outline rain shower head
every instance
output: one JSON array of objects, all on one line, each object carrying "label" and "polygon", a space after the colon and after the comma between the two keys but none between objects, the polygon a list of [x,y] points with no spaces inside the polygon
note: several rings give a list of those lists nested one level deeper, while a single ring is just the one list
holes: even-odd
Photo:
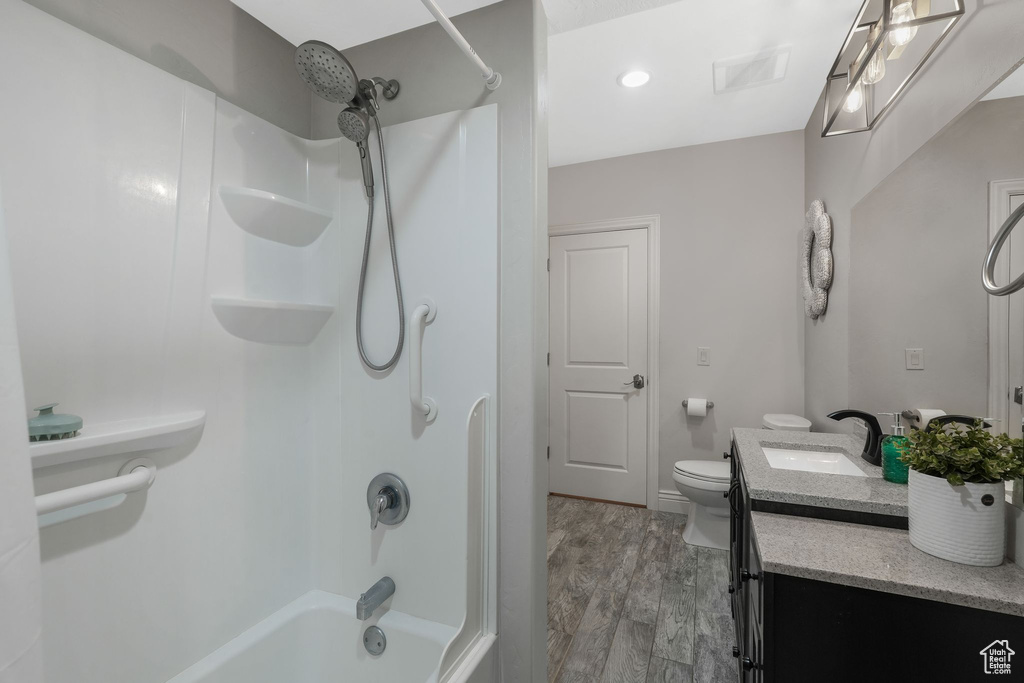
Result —
[{"label": "rain shower head", "polygon": [[324,42],[312,40],[302,44],[296,49],[295,64],[300,76],[315,94],[328,101],[340,104],[347,104],[357,97],[359,81],[350,62],[336,49]]},{"label": "rain shower head", "polygon": [[361,108],[350,106],[340,112],[337,121],[339,129],[344,136],[351,141],[359,143],[364,141],[368,138],[370,127],[369,118],[366,112]]}]

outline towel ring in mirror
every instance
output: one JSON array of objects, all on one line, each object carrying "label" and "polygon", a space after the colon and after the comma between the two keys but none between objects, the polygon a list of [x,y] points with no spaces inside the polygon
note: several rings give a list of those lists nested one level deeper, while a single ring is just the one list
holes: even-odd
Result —
[{"label": "towel ring in mirror", "polygon": [[993,296],[1005,296],[1017,292],[1024,287],[1024,272],[1009,284],[999,287],[995,282],[995,269],[999,252],[1015,226],[1024,216],[1024,203],[1014,210],[1000,228],[989,248],[984,264],[982,276],[982,283],[986,291]]},{"label": "towel ring in mirror", "polygon": [[815,319],[824,314],[828,303],[828,291],[832,283],[833,273],[833,258],[831,250],[832,238],[832,222],[821,200],[814,200],[805,216],[805,226],[802,236],[801,270],[802,290],[806,314],[810,319]]}]

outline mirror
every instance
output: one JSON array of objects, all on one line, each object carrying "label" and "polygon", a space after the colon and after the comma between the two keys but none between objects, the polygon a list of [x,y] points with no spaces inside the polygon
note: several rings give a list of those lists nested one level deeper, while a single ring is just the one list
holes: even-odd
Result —
[{"label": "mirror", "polygon": [[[1024,386],[1024,293],[992,298],[981,287],[981,271],[988,244],[1009,213],[1024,203],[1024,69],[1018,69],[918,150],[854,206],[851,219],[849,289],[849,325],[850,403],[872,411],[935,408],[946,412],[996,418],[995,429],[1021,437],[1022,405],[1014,400],[1014,387]],[[1014,233],[1003,250],[997,269],[997,282],[1004,284],[1024,270],[1024,231]]]}]

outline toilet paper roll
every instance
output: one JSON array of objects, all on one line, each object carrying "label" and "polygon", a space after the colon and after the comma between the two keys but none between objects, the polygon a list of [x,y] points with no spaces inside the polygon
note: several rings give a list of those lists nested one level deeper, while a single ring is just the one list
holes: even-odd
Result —
[{"label": "toilet paper roll", "polygon": [[688,398],[686,411],[688,416],[699,417],[705,417],[707,414],[707,400],[700,398]]},{"label": "toilet paper roll", "polygon": [[946,414],[942,409],[932,409],[918,408],[911,411],[917,419],[911,425],[919,429],[924,429],[930,420],[936,417],[942,416]]}]

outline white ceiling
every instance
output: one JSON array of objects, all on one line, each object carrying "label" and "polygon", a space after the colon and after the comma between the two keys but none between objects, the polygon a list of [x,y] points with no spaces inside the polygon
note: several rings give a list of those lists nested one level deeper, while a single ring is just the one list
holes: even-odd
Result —
[{"label": "white ceiling", "polygon": [[544,5],[548,20],[550,35],[577,29],[582,27],[669,4],[678,0],[544,0]]},{"label": "white ceiling", "polygon": [[[418,0],[231,0],[238,6],[269,27],[294,45],[313,39],[324,41],[342,50],[432,22],[433,17]],[[439,4],[449,17],[492,4],[499,0],[440,0]]]},{"label": "white ceiling", "polygon": [[1018,67],[984,97],[983,100],[992,100],[1013,97],[1024,95],[1024,67]]},{"label": "white ceiling", "polygon": [[[863,0],[679,0],[674,3],[553,35],[549,38],[549,164],[556,166],[610,157],[804,128],[823,88],[826,76]],[[765,51],[781,46],[791,47],[787,77],[780,82],[717,95],[713,94],[712,62]],[[622,72],[640,68],[652,74],[649,84],[635,89],[621,88],[615,80]],[[550,17],[566,15],[565,7],[600,0],[544,0]],[[645,0],[614,0],[620,4],[634,5]]]}]

